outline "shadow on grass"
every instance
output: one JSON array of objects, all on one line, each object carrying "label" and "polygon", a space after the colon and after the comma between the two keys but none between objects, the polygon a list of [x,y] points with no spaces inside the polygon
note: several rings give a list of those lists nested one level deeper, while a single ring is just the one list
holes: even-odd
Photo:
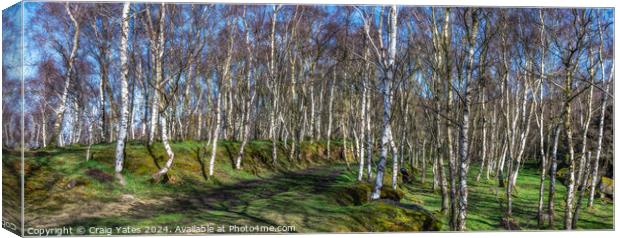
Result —
[{"label": "shadow on grass", "polygon": [[206,166],[203,160],[201,154],[202,148],[203,147],[199,146],[194,149],[191,150],[195,153],[195,157],[194,157],[199,164],[200,166],[201,174],[205,181],[208,181],[209,179],[209,178],[206,172]]},{"label": "shadow on grass", "polygon": [[[153,161],[158,171],[162,169],[160,165],[159,164],[158,160],[163,160],[163,156],[156,156],[154,152],[153,151],[152,145],[149,145],[148,143],[144,146],[146,146],[147,150]],[[168,173],[165,173],[161,179],[161,183],[166,183],[169,181],[169,177]]]},{"label": "shadow on grass", "polygon": [[[101,226],[120,226],[140,224],[159,225],[165,225],[169,226],[214,223],[220,225],[287,225],[285,220],[269,218],[262,215],[266,212],[273,214],[284,214],[296,212],[305,216],[319,215],[329,211],[325,209],[309,212],[298,209],[321,209],[321,205],[315,205],[308,207],[291,207],[290,200],[298,200],[311,194],[316,194],[324,192],[335,182],[340,171],[326,166],[294,172],[287,172],[267,179],[249,180],[230,185],[209,189],[197,189],[192,192],[181,194],[162,204],[136,204],[128,214],[121,214],[116,217],[87,218],[64,225],[67,226],[91,226],[95,224]],[[170,220],[164,218],[175,214],[182,214],[183,220]],[[314,219],[303,218],[311,223]],[[313,224],[304,224],[310,226]],[[199,156],[195,157],[200,160]]]}]

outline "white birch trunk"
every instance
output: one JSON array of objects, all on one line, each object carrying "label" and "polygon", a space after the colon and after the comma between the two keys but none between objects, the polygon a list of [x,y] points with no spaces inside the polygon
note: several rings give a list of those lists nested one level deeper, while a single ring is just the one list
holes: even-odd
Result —
[{"label": "white birch trunk", "polygon": [[546,45],[545,24],[543,11],[541,8],[539,11],[539,16],[541,24],[541,30],[540,34],[541,38],[541,54],[540,67],[541,75],[539,81],[539,90],[538,101],[540,110],[540,114],[538,119],[539,135],[539,141],[541,161],[541,170],[539,190],[538,213],[538,225],[542,226],[544,222],[543,218],[544,214],[543,208],[544,206],[544,184],[546,173],[547,162],[546,161],[546,155],[544,147],[544,115],[545,109],[543,101],[544,95],[545,64],[546,49]]},{"label": "white birch trunk", "polygon": [[359,146],[359,162],[358,177],[358,181],[362,181],[364,172],[364,160],[366,159],[364,155],[365,150],[364,143],[365,145],[366,129],[366,118],[368,117],[366,109],[366,96],[367,92],[366,83],[366,78],[363,78],[362,86],[361,107],[361,127],[359,141],[360,141]]},{"label": "white birch trunk", "polygon": [[[592,167],[591,184],[588,203],[588,207],[593,207],[594,198],[595,192],[598,182],[599,173],[598,171],[599,163],[602,147],[602,141],[604,133],[604,128],[605,124],[604,122],[607,104],[611,82],[607,82],[601,105],[601,109],[598,134],[596,151],[595,152],[595,156]],[[604,67],[602,59],[601,53],[599,50],[599,61],[601,62],[602,74],[603,75],[605,74]],[[611,77],[613,70],[613,64],[610,74]],[[606,82],[604,78],[602,82]]]},{"label": "white birch trunk", "polygon": [[456,228],[461,231],[465,230],[468,201],[467,175],[469,167],[469,123],[470,121],[469,116],[471,96],[470,89],[470,83],[472,79],[473,72],[475,40],[476,40],[478,29],[478,21],[476,11],[478,10],[473,10],[471,17],[472,19],[472,33],[469,40],[469,56],[467,70],[468,68],[468,73],[463,84],[464,91],[463,98],[463,107],[462,124],[460,128],[459,145],[460,143],[459,150],[460,163],[459,174],[459,196],[458,209],[459,209]]},{"label": "white birch trunk", "polygon": [[47,147],[47,125],[48,121],[47,120],[47,116],[45,112],[45,106],[42,106],[41,109],[41,143],[43,148]]},{"label": "white birch trunk", "polygon": [[[235,169],[241,169],[241,163],[244,156],[244,151],[250,136],[250,117],[252,113],[252,106],[256,95],[253,90],[251,83],[253,60],[250,39],[250,35],[247,22],[244,19],[244,28],[246,28],[246,35],[245,39],[246,49],[248,56],[246,70],[246,87],[248,91],[250,99],[246,101],[245,105],[242,107],[244,108],[242,122],[242,127],[241,131],[242,135],[242,142],[240,146],[239,153],[235,162]],[[244,17],[245,15],[245,8],[244,10]]]},{"label": "white birch trunk", "polygon": [[[373,199],[379,199],[380,197],[381,189],[383,185],[383,179],[388,150],[388,143],[394,143],[391,139],[391,133],[390,118],[392,102],[391,101],[391,96],[392,92],[391,85],[394,78],[394,65],[396,52],[397,20],[397,9],[394,4],[390,9],[390,23],[388,35],[389,35],[389,46],[387,59],[385,61],[382,71],[383,72],[382,79],[381,90],[383,98],[383,129],[381,141],[381,149],[379,161],[377,168],[377,173],[373,190],[371,197]],[[369,36],[368,26],[365,33]],[[395,182],[393,179],[393,187]],[[380,54],[376,53],[378,57]]]},{"label": "white birch trunk", "polygon": [[157,173],[153,175],[153,177],[155,181],[159,181],[161,177],[161,176],[165,176],[170,169],[172,165],[174,158],[174,154],[169,143],[168,132],[167,119],[168,119],[164,114],[159,117],[160,119],[161,139],[166,153],[168,157],[168,159],[165,164]]},{"label": "white birch trunk", "polygon": [[220,107],[221,103],[221,90],[218,90],[217,97],[216,95],[215,116],[215,128],[213,132],[211,141],[212,143],[211,152],[211,156],[209,164],[209,176],[213,176],[215,160],[217,152],[217,145],[218,137],[220,133],[221,123],[221,119],[222,115]]},{"label": "white birch trunk", "polygon": [[125,148],[125,142],[127,138],[128,116],[129,112],[128,109],[129,105],[128,98],[128,76],[129,72],[128,57],[128,44],[130,3],[126,2],[123,6],[122,14],[120,52],[121,74],[120,85],[121,83],[121,106],[120,117],[117,136],[118,134],[115,157],[115,172],[121,184],[125,184],[121,174],[123,167]]},{"label": "white birch trunk", "polygon": [[333,97],[334,92],[335,76],[336,74],[334,69],[333,74],[333,78],[331,82],[330,83],[329,95],[328,104],[328,125],[326,134],[327,138],[327,158],[331,160],[331,135],[332,127],[333,111],[332,113],[333,105],[333,101],[334,95]]},{"label": "white birch trunk", "polygon": [[54,136],[53,140],[55,140],[57,146],[61,147],[64,146],[62,132],[62,127],[66,110],[66,103],[68,95],[69,87],[71,83],[71,79],[73,76],[74,66],[74,62],[77,54],[77,50],[79,46],[79,42],[80,24],[72,13],[68,3],[66,3],[65,8],[73,24],[74,32],[72,42],[72,48],[68,60],[66,72],[64,79],[63,91],[60,98],[59,103],[58,109],[56,111],[56,119],[53,126]]}]

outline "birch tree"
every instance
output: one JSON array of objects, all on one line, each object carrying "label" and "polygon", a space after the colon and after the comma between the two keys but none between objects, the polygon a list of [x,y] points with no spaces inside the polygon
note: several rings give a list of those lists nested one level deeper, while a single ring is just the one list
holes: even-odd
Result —
[{"label": "birch tree", "polygon": [[116,177],[123,186],[125,183],[124,179],[121,174],[123,167],[123,163],[125,155],[125,142],[127,138],[128,118],[129,111],[128,88],[129,65],[128,62],[128,49],[129,27],[129,20],[130,2],[123,3],[121,23],[120,62],[121,64],[121,77],[120,81],[121,85],[121,101],[120,122],[117,135],[118,135],[115,156],[115,169]]},{"label": "birch tree", "polygon": [[[71,11],[80,11],[78,10],[72,10],[70,3],[65,3],[65,9],[73,25],[73,33],[71,49],[67,59],[65,76],[64,77],[64,84],[62,93],[60,97],[59,104],[56,110],[56,116],[53,127],[53,131],[52,140],[51,144],[55,144],[60,147],[64,146],[63,138],[62,136],[63,122],[65,118],[66,106],[68,96],[72,78],[74,77],[74,65],[75,59],[77,55],[77,51],[79,46],[80,32],[80,23],[75,14]],[[80,7],[75,6],[76,9]]]}]

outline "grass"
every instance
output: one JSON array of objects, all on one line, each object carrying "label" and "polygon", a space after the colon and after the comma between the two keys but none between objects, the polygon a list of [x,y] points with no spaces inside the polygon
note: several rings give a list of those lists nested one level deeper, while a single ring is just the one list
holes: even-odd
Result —
[{"label": "grass", "polygon": [[[512,218],[516,220],[522,229],[530,230],[551,229],[559,230],[563,228],[563,222],[565,207],[564,199],[566,194],[566,187],[556,180],[556,195],[554,201],[555,227],[538,227],[537,220],[537,212],[539,193],[540,174],[534,165],[526,164],[520,170],[515,191],[513,197],[513,213]],[[471,164],[468,179],[469,196],[468,203],[467,231],[485,231],[503,229],[498,222],[504,215],[506,204],[505,188],[498,188],[496,179],[486,180],[483,175],[479,182],[474,181],[480,165]],[[584,204],[581,209],[577,229],[585,230],[600,229],[613,229],[613,204],[596,198],[593,208],[587,208],[587,198],[584,198]],[[441,194],[432,190],[432,173],[429,168],[424,185],[420,181],[420,176],[416,176],[417,181],[411,186],[407,186],[405,190],[408,195],[427,209],[431,210],[442,220],[444,225],[443,229],[448,229],[447,216],[441,214]],[[545,182],[545,212],[548,196],[549,178]]]},{"label": "grass", "polygon": [[[167,183],[151,183],[151,175],[157,171],[156,163],[163,164],[166,158],[160,143],[153,146],[152,154],[140,143],[128,142],[124,171],[126,187],[105,179],[113,174],[114,144],[99,144],[91,146],[92,155],[90,161],[85,161],[86,146],[72,146],[60,149],[52,148],[29,152],[25,161],[26,193],[25,226],[44,228],[64,226],[75,228],[81,226],[119,227],[128,225],[145,229],[151,227],[167,227],[174,230],[176,226],[207,225],[290,225],[295,227],[295,232],[407,231],[436,229],[436,222],[430,213],[417,206],[400,206],[380,201],[361,204],[342,203],[343,189],[357,183],[345,164],[343,158],[326,159],[325,142],[302,145],[302,156],[300,160],[288,158],[288,151],[279,144],[277,163],[271,163],[271,143],[266,141],[254,141],[248,144],[242,170],[233,169],[233,160],[238,152],[239,142],[221,141],[217,149],[214,176],[207,176],[210,151],[205,148],[204,142],[186,141],[172,144],[175,160]],[[339,155],[339,142],[333,142],[332,155]],[[5,158],[3,165],[6,172],[10,162]]]},{"label": "grass", "polygon": [[[344,232],[391,231],[448,230],[446,216],[440,212],[441,195],[432,189],[432,176],[429,165],[425,183],[421,184],[419,172],[415,173],[415,182],[399,186],[405,197],[399,205],[381,201],[365,202],[359,200],[369,193],[370,184],[357,183],[356,163],[350,157],[348,163],[340,156],[341,141],[332,142],[332,159],[326,159],[325,142],[303,143],[300,160],[288,157],[288,150],[280,143],[276,164],[271,161],[271,141],[253,141],[248,143],[242,169],[237,171],[233,166],[239,147],[239,142],[221,141],[217,149],[214,176],[208,177],[208,164],[211,153],[204,143],[196,140],[172,143],[175,160],[167,183],[151,183],[151,175],[157,171],[156,163],[163,164],[166,159],[162,146],[155,143],[151,154],[141,143],[130,142],[127,146],[124,174],[127,184],[123,186],[92,175],[91,171],[100,171],[105,175],[113,175],[114,144],[93,144],[91,160],[85,161],[86,146],[73,145],[62,149],[50,148],[26,153],[25,168],[26,227],[91,226],[113,227],[130,225],[144,229],[151,227],[167,227],[171,234],[176,226],[239,225],[295,225],[295,232]],[[471,231],[503,230],[499,223],[504,214],[505,200],[504,188],[498,188],[496,180],[474,181],[479,167],[474,163],[470,168],[467,229]],[[539,176],[535,166],[525,164],[520,172],[513,201],[513,217],[524,230],[561,229],[566,188],[558,181],[555,203],[556,224],[554,228],[537,226],[536,218]],[[3,151],[3,204],[5,208],[16,207],[19,192],[18,185],[19,154]],[[597,199],[593,208],[583,208],[576,229],[613,229],[613,205]],[[385,188],[391,185],[390,167],[384,178]],[[14,210],[4,209],[5,218],[17,214]]]}]

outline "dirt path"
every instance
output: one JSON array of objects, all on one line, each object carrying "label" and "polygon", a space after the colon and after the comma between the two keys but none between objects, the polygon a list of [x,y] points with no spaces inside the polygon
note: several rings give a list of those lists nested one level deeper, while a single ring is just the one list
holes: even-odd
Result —
[{"label": "dirt path", "polygon": [[[296,218],[287,212],[291,211],[291,204],[281,200],[293,195],[296,201],[306,202],[311,206],[316,196],[322,194],[336,181],[336,177],[342,173],[345,167],[341,166],[321,166],[293,172],[287,172],[268,178],[244,181],[239,183],[182,194],[157,198],[131,198],[124,199],[124,205],[114,203],[106,204],[102,209],[113,208],[107,212],[96,212],[97,217],[74,214],[63,214],[62,218],[74,218],[72,219],[59,219],[54,223],[70,226],[88,226],[92,224],[103,226],[114,226],[151,223],[159,225],[177,226],[223,225],[227,226],[232,225],[267,225],[271,226],[288,225],[287,220]],[[112,216],[114,210],[121,212],[122,216]]]}]

